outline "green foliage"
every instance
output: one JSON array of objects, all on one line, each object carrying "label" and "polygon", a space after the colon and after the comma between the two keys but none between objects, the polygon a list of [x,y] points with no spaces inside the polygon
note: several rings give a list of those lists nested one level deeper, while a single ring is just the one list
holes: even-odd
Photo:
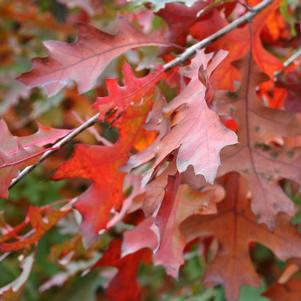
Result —
[{"label": "green foliage", "polygon": [[65,185],[65,181],[56,182],[58,181],[52,181],[48,179],[42,180],[41,176],[41,172],[37,170],[36,172],[31,174],[27,177],[18,185],[13,188],[10,193],[10,198],[14,200],[25,200],[29,203],[36,206],[43,206],[53,202],[61,199],[61,195],[60,190]]}]

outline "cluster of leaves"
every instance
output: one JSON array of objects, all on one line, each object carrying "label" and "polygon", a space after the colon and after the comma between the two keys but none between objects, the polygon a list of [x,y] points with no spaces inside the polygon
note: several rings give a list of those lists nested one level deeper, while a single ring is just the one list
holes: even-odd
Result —
[{"label": "cluster of leaves", "polygon": [[[1,269],[11,272],[16,279],[9,283],[11,277],[1,277],[0,300],[102,300],[125,301],[152,300],[259,300],[297,300],[301,298],[299,265],[301,257],[301,237],[299,233],[299,186],[301,182],[300,153],[300,61],[298,56],[288,68],[281,63],[296,51],[301,38],[300,1],[273,0],[147,1],[86,1],[76,0],[38,1],[4,1],[0,5],[1,26],[0,33],[4,41],[0,54],[5,63],[0,70],[4,77],[0,110],[6,121],[0,119],[0,191],[2,216],[0,222]],[[99,121],[76,138],[78,142],[74,148],[66,147],[45,162],[44,168],[28,175],[17,185],[14,180],[22,169],[37,162],[42,155],[61,146],[60,142],[71,134],[78,123],[82,124],[95,113]],[[246,14],[250,15],[247,24],[231,26]],[[210,39],[205,49],[195,49],[191,45]],[[40,40],[47,37],[58,38],[42,42],[48,52],[43,56]],[[33,55],[32,69],[24,73]],[[222,30],[221,36],[211,39],[212,35]],[[78,30],[75,42],[69,43],[75,37],[74,24]],[[32,134],[37,120],[39,129]],[[41,183],[40,177],[52,178]],[[18,264],[22,271],[16,277]]]}]

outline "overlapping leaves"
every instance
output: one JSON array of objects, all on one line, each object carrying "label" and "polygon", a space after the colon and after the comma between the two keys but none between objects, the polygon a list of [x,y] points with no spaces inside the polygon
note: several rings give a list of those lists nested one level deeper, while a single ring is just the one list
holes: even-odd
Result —
[{"label": "overlapping leaves", "polygon": [[[258,85],[265,80],[258,68],[272,79],[274,72],[282,66],[279,60],[264,48],[262,37],[266,20],[275,14],[281,1],[275,1],[255,18],[253,22],[227,33],[208,47],[207,51],[199,50],[185,67],[181,67],[174,78],[167,78],[165,85],[177,86],[177,94],[173,99],[157,83],[167,75],[159,68],[142,77],[137,77],[126,63],[122,69],[123,85],[118,84],[118,79],[106,79],[105,84],[109,96],[98,98],[94,106],[100,113],[100,118],[112,123],[119,133],[118,141],[111,146],[78,144],[71,158],[60,167],[55,174],[54,179],[79,178],[91,181],[89,188],[76,198],[74,206],[82,216],[81,233],[88,247],[101,233],[133,213],[132,229],[124,233],[123,242],[114,240],[96,266],[114,265],[119,271],[109,284],[106,295],[113,300],[140,300],[141,292],[138,282],[133,281],[133,290],[128,290],[125,284],[128,278],[135,279],[140,262],[152,261],[157,265],[163,265],[169,275],[177,277],[184,260],[185,247],[191,241],[208,236],[215,238],[219,244],[216,256],[208,266],[204,282],[206,286],[224,284],[228,300],[237,300],[242,285],[259,286],[259,278],[248,255],[251,241],[264,244],[283,260],[293,257],[301,257],[301,237],[289,221],[295,211],[292,203],[282,190],[282,181],[288,179],[300,184],[299,150],[287,142],[287,138],[300,135],[301,128],[296,114],[268,108],[257,95]],[[54,95],[72,81],[76,81],[80,93],[94,88],[98,77],[111,61],[129,49],[147,45],[170,46],[170,42],[158,34],[144,35],[122,19],[120,26],[121,31],[115,36],[103,32],[89,25],[80,25],[78,41],[72,44],[53,41],[44,43],[50,55],[42,59],[33,59],[33,70],[21,76],[20,80],[30,87],[45,87],[49,95]],[[213,3],[207,14],[200,10],[206,6],[202,3],[183,10],[183,15],[179,14],[181,5],[169,5],[158,13],[169,24],[172,40],[185,44],[188,32],[193,38],[202,39],[228,24],[228,19],[239,14],[257,1],[242,1],[242,5]],[[25,221],[0,239],[0,249],[4,252],[22,249],[35,243],[67,213],[63,210],[30,207]],[[25,138],[11,138],[3,123],[1,134],[5,139],[5,150],[0,152],[5,173],[0,175],[6,180],[2,194],[5,195],[8,186],[18,170],[24,167],[23,163],[32,159]],[[237,135],[223,124],[222,119],[237,123]],[[54,137],[34,143],[30,139],[30,145],[42,146],[54,142]],[[23,235],[18,233],[30,224],[33,230]],[[232,93],[214,91],[212,87],[226,89]],[[176,18],[170,17],[173,11],[177,13]],[[7,159],[8,154],[15,157]]]}]

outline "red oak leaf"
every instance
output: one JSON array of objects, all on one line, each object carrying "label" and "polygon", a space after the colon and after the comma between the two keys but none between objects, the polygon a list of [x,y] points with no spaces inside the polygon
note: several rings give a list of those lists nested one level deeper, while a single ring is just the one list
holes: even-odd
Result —
[{"label": "red oak leaf", "polygon": [[81,214],[83,218],[81,226],[81,230],[86,244],[90,244],[101,229],[105,227],[109,219],[109,216],[112,208],[119,209],[123,198],[123,188],[124,174],[119,171],[120,167],[127,161],[128,146],[123,148],[120,142],[111,147],[107,146],[85,145],[77,145],[72,157],[60,167],[54,175],[54,179],[77,178],[92,180],[91,186],[82,194],[78,197],[74,206]]},{"label": "red oak leaf", "polygon": [[242,63],[242,73],[243,79],[238,93],[231,95],[224,93],[216,97],[215,104],[219,112],[232,117],[238,123],[238,132],[239,144],[225,148],[222,153],[222,164],[219,171],[220,176],[232,171],[236,171],[248,179],[250,190],[252,194],[252,200],[251,207],[253,211],[257,216],[259,222],[263,222],[272,228],[274,224],[274,217],[280,212],[284,212],[292,216],[295,211],[295,207],[293,203],[283,191],[279,184],[280,179],[289,179],[301,184],[301,170],[298,162],[300,161],[300,151],[285,144],[277,146],[273,142],[275,138],[283,139],[283,137],[293,137],[301,134],[301,124],[296,114],[276,109],[266,108],[256,94],[256,88],[265,78],[259,70],[249,54]]},{"label": "red oak leaf", "polygon": [[127,175],[124,182],[125,182],[127,189],[125,190],[129,191],[131,191],[129,195],[123,202],[122,207],[119,212],[114,212],[111,218],[106,227],[108,229],[113,227],[124,219],[127,215],[140,209],[143,201],[143,197],[141,196],[145,193],[145,189],[141,184],[141,177],[133,174],[128,174],[130,175]]},{"label": "red oak leaf", "polygon": [[[100,108],[101,112],[105,111],[111,107],[117,107],[123,113],[116,124],[120,135],[119,140],[112,146],[96,146],[78,145],[71,159],[62,165],[55,174],[55,179],[70,178],[80,178],[92,180],[92,185],[83,194],[78,197],[75,207],[83,216],[82,230],[85,242],[88,243],[92,241],[101,229],[105,228],[109,220],[111,209],[119,210],[123,200],[123,185],[125,174],[119,170],[127,162],[130,152],[139,136],[139,134],[150,110],[153,102],[153,94],[156,82],[160,79],[163,73],[160,71],[140,79],[134,77],[131,70],[127,64],[124,68],[124,74],[126,79],[124,87],[117,86],[117,79],[109,81],[109,96],[97,99],[96,105]],[[105,109],[103,110],[101,105],[103,102]]]},{"label": "red oak leaf", "polygon": [[163,265],[166,269],[167,273],[173,277],[177,277],[180,266],[184,263],[183,254],[184,248],[187,243],[186,239],[180,231],[180,224],[188,217],[195,214],[211,214],[216,213],[216,203],[220,201],[224,197],[223,188],[216,186],[209,186],[200,191],[193,190],[186,184],[180,185],[181,181],[181,176],[169,176],[165,194],[159,210],[153,216],[146,219],[136,227],[124,234],[123,248],[123,256],[144,248],[149,248],[153,250],[153,260],[155,264]]},{"label": "red oak leaf", "polygon": [[[42,208],[30,206],[28,210],[27,216],[23,223],[16,226],[12,229],[2,235],[0,239],[0,252],[9,252],[19,250],[30,247],[30,245],[38,242],[46,232],[48,232],[52,227],[56,225],[59,220],[64,217],[68,214],[70,210],[68,208],[54,209],[49,206],[42,207]],[[20,235],[19,233],[29,225],[31,225],[32,230],[25,234]]]},{"label": "red oak leaf", "polygon": [[[281,62],[267,51],[264,47],[261,40],[261,33],[266,23],[265,20],[279,8],[280,0],[276,0],[264,10],[257,15],[252,22],[251,25],[246,25],[242,28],[238,28],[228,33],[209,46],[207,50],[214,51],[222,49],[229,51],[229,54],[212,76],[212,82],[214,86],[220,89],[231,90],[235,90],[234,82],[240,79],[240,74],[238,69],[232,65],[233,62],[242,58],[249,51],[251,43],[253,45],[252,52],[254,59],[263,72],[273,79],[274,73],[282,68]],[[205,38],[227,25],[228,23],[224,16],[218,11],[216,10],[212,12],[211,17],[197,22],[191,27],[190,32],[192,36],[200,40]]]},{"label": "red oak leaf", "polygon": [[278,283],[275,284],[266,291],[263,295],[269,298],[274,301],[301,301],[301,280],[299,279],[293,279],[291,280],[290,280],[286,283],[282,284]]},{"label": "red oak leaf", "polygon": [[144,35],[135,29],[126,21],[121,19],[119,26],[120,30],[118,34],[113,36],[87,24],[79,24],[79,29],[78,40],[73,44],[57,41],[48,41],[44,42],[45,47],[49,50],[49,56],[45,58],[37,58],[33,60],[33,69],[30,71],[21,75],[18,79],[30,88],[35,87],[44,87],[49,96],[54,95],[67,85],[71,80],[76,82],[80,93],[86,92],[94,87],[99,76],[111,61],[128,50],[133,48],[150,45],[163,46],[171,46],[171,44],[165,41],[161,34]]},{"label": "red oak leaf", "polygon": [[141,250],[135,253],[129,255],[125,257],[121,258],[121,241],[114,239],[100,260],[96,263],[95,267],[99,267],[112,266],[116,267],[118,271],[116,275],[110,282],[108,287],[106,291],[106,295],[113,301],[139,301],[141,296],[141,289],[139,284],[136,279],[136,276],[139,265],[143,262],[147,263],[150,262],[150,252],[147,250]]},{"label": "red oak leaf", "polygon": [[186,37],[189,32],[189,28],[196,22],[198,13],[207,6],[211,1],[201,2],[197,2],[191,7],[187,7],[186,5],[178,3],[170,3],[166,4],[165,8],[159,10],[156,14],[163,18],[166,21],[170,28],[171,34],[171,39],[177,43],[181,45],[185,45],[186,41]]},{"label": "red oak leaf", "polygon": [[[209,79],[211,74],[218,65],[225,57],[225,52],[221,51],[213,57],[213,54],[206,54],[202,51],[199,51],[190,64],[184,75],[190,77],[190,82],[179,95],[164,108],[164,112],[170,115],[175,114],[171,129],[161,140],[158,144],[151,146],[151,150],[147,149],[147,157],[140,154],[132,156],[127,167],[134,167],[144,163],[145,159],[149,160],[155,157],[155,161],[146,178],[147,180],[152,174],[154,169],[160,164],[163,159],[173,151],[178,149],[177,158],[177,167],[179,172],[183,172],[187,169],[189,165],[193,166],[196,175],[203,175],[207,181],[211,183],[214,181],[218,167],[220,163],[219,154],[223,147],[237,143],[237,139],[235,133],[225,127],[215,112],[208,107],[206,100],[206,95],[210,89]],[[207,87],[199,80],[199,71],[201,68],[206,81]]]},{"label": "red oak leaf", "polygon": [[224,284],[227,300],[233,301],[238,299],[240,287],[243,285],[259,286],[259,278],[252,264],[249,252],[250,242],[257,242],[266,246],[274,252],[276,256],[283,260],[294,257],[301,258],[301,238],[299,233],[290,223],[290,219],[287,215],[283,214],[278,215],[275,229],[272,233],[265,225],[260,225],[256,223],[256,218],[249,208],[248,190],[245,182],[236,174],[232,173],[226,180],[224,187],[227,193],[225,199],[218,207],[218,212],[216,215],[204,216],[199,215],[188,218],[182,223],[180,228],[184,237],[190,242],[200,236],[213,236],[217,238],[221,245],[215,258],[209,265],[205,274],[204,285],[208,287],[220,284]]},{"label": "red oak leaf", "polygon": [[39,125],[39,130],[33,135],[21,137],[12,136],[4,120],[0,120],[0,139],[1,143],[0,148],[0,198],[8,198],[8,188],[11,182],[17,175],[20,170],[36,161],[42,153],[48,150],[41,147],[53,143],[67,134],[70,130],[54,129],[41,125]]},{"label": "red oak leaf", "polygon": [[284,89],[287,93],[287,94],[284,101],[284,106],[287,111],[294,112],[301,112],[301,66],[299,66],[294,70],[281,76],[277,81],[277,86],[278,86]]},{"label": "red oak leaf", "polygon": [[104,97],[98,97],[94,105],[101,113],[100,119],[104,118],[104,114],[110,109],[115,109],[117,113],[121,113],[134,103],[133,98],[139,99],[143,102],[145,96],[145,92],[152,87],[165,76],[165,74],[162,67],[160,67],[155,71],[148,74],[147,76],[140,78],[135,77],[129,64],[125,63],[123,66],[122,72],[124,76],[123,80],[124,84],[123,86],[120,86],[117,81],[113,78],[105,79],[106,87],[108,92],[108,96]]},{"label": "red oak leaf", "polygon": [[[151,145],[147,148],[130,157],[127,163],[123,168],[123,171],[129,172],[133,168],[139,165],[149,161],[154,157],[155,150],[160,146],[162,139],[167,133],[169,129],[169,120],[163,117],[163,109],[166,104],[165,100],[160,93],[158,94],[152,110],[148,116],[148,120],[144,127],[147,130],[151,132],[157,132],[158,134],[156,138]],[[144,186],[148,179],[146,176],[146,179],[142,179],[142,185]],[[158,181],[160,188],[162,185],[162,181]],[[156,203],[159,201],[154,199]],[[167,176],[166,178],[166,185],[167,183]],[[149,189],[150,193],[152,189]]]}]

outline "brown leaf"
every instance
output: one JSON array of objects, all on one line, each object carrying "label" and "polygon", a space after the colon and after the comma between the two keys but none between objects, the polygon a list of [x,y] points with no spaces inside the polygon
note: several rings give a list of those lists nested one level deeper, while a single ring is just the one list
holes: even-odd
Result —
[{"label": "brown leaf", "polygon": [[269,298],[274,301],[301,301],[301,280],[299,279],[294,279],[289,281],[289,282],[285,284],[281,284],[277,283],[267,290],[263,295]]},{"label": "brown leaf", "polygon": [[[237,28],[229,32],[219,39],[208,46],[208,51],[216,51],[222,49],[229,51],[229,55],[227,57],[221,64],[220,68],[216,71],[212,77],[212,84],[219,89],[235,91],[235,81],[239,81],[240,77],[239,70],[232,64],[246,55],[250,48],[252,48],[252,54],[255,61],[262,71],[268,75],[272,79],[276,70],[282,69],[282,63],[274,56],[266,50],[261,39],[261,34],[267,22],[266,21],[279,7],[281,0],[274,0],[271,4],[266,7],[263,11],[257,14],[251,22],[242,27]],[[190,33],[194,37],[201,40],[206,38],[229,24],[223,13],[217,10],[213,10],[207,17],[194,24],[190,29]]]},{"label": "brown leaf", "polygon": [[218,206],[218,214],[209,216],[193,216],[182,223],[181,230],[189,242],[200,236],[213,236],[217,238],[220,244],[220,248],[217,255],[209,265],[205,274],[204,285],[211,286],[222,284],[225,286],[227,300],[233,301],[238,299],[240,287],[243,285],[259,286],[259,278],[252,264],[249,254],[249,246],[250,242],[257,242],[264,245],[274,252],[277,257],[283,260],[293,257],[301,258],[301,237],[297,230],[290,224],[290,220],[288,216],[282,213],[277,216],[275,229],[272,233],[265,225],[260,225],[256,223],[256,218],[249,208],[249,201],[247,197],[248,190],[245,181],[236,174],[230,174],[226,180],[224,186],[227,193],[225,200]]},{"label": "brown leaf", "polygon": [[[70,212],[70,208],[53,209],[49,206],[39,208],[39,207],[30,206],[26,217],[24,221],[10,230],[3,234],[0,238],[0,252],[9,252],[23,249],[28,248],[33,244],[37,243],[47,232],[57,224],[59,220],[66,216]],[[29,224],[32,228],[24,234],[20,235],[20,232],[25,229]]]},{"label": "brown leaf", "polygon": [[300,155],[300,151],[284,146],[275,146],[273,142],[276,137],[293,136],[301,133],[301,125],[295,114],[275,109],[271,109],[264,106],[261,100],[256,96],[256,88],[263,78],[250,56],[247,56],[243,63],[242,76],[243,74],[243,80],[238,94],[230,96],[226,94],[220,95],[216,101],[217,110],[221,113],[227,114],[237,122],[239,131],[238,129],[239,144],[226,148],[222,153],[222,165],[218,173],[222,175],[232,171],[237,171],[242,175],[248,179],[250,189],[252,196],[252,203],[251,208],[258,217],[258,221],[266,223],[269,227],[273,227],[275,215],[280,212],[284,212],[292,216],[295,211],[293,203],[289,199],[282,190],[278,182],[284,178],[301,183]]}]

